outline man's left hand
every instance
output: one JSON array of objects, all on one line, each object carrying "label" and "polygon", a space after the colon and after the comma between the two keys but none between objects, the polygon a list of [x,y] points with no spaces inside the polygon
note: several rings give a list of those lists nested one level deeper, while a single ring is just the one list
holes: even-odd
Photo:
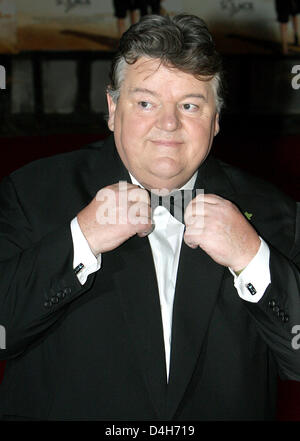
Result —
[{"label": "man's left hand", "polygon": [[219,196],[212,194],[200,194],[190,202],[185,211],[185,218],[186,230],[184,236],[185,243],[192,248],[200,247],[216,262],[224,266],[229,267],[236,272],[243,270],[250,262],[259,250],[261,241],[256,231],[236,206],[229,201]]}]

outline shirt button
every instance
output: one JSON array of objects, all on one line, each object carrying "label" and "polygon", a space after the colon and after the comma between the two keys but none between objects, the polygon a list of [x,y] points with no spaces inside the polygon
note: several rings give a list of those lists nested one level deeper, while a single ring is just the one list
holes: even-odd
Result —
[{"label": "shirt button", "polygon": [[269,301],[269,305],[272,309],[276,304],[276,303],[274,299],[273,299]]}]

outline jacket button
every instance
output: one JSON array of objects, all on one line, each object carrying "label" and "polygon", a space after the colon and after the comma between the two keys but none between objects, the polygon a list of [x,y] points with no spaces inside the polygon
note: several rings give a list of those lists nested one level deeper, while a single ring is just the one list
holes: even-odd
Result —
[{"label": "jacket button", "polygon": [[289,320],[289,316],[286,314],[284,317],[284,321],[286,324]]},{"label": "jacket button", "polygon": [[59,291],[56,296],[58,299],[62,298],[66,297],[65,296],[63,291]]},{"label": "jacket button", "polygon": [[280,309],[278,305],[275,305],[273,308],[273,312],[278,313]]},{"label": "jacket button", "polygon": [[51,305],[51,303],[49,302],[45,302],[44,305],[45,308],[49,308]]},{"label": "jacket button", "polygon": [[278,315],[281,319],[282,321],[284,318],[285,314],[283,310],[279,310]]},{"label": "jacket button", "polygon": [[54,297],[51,297],[51,302],[52,304],[56,304],[60,301],[59,300],[56,296],[52,296]]},{"label": "jacket button", "polygon": [[269,306],[272,308],[277,305],[276,304],[276,303],[274,299],[273,299],[269,301]]},{"label": "jacket button", "polygon": [[66,295],[69,295],[72,291],[70,287],[66,287],[63,291]]}]

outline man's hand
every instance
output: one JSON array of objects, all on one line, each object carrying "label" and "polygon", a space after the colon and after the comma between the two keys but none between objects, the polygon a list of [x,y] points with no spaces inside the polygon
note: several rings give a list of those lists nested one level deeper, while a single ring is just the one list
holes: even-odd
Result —
[{"label": "man's hand", "polygon": [[243,269],[247,266],[258,251],[260,246],[260,238],[254,229],[235,205],[229,201],[212,194],[200,194],[190,202],[186,209],[185,214],[186,231],[184,237],[185,243],[192,248],[200,247],[216,262],[237,272]]},{"label": "man's hand", "polygon": [[80,228],[88,242],[92,252],[96,255],[115,249],[128,239],[136,234],[143,237],[150,233],[153,229],[151,222],[151,216],[150,199],[147,191],[135,185],[125,182],[121,182],[106,187],[100,190],[90,204],[78,213],[77,217]]}]

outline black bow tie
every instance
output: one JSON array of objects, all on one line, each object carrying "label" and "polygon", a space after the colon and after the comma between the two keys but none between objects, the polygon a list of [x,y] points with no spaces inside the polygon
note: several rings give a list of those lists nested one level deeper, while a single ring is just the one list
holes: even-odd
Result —
[{"label": "black bow tie", "polygon": [[150,196],[151,208],[152,213],[157,206],[162,206],[166,208],[174,218],[175,218],[180,222],[184,224],[184,214],[187,206],[191,200],[195,198],[197,193],[197,188],[192,190],[176,190],[172,192],[165,196],[161,196],[154,193],[148,190],[149,196]]}]

